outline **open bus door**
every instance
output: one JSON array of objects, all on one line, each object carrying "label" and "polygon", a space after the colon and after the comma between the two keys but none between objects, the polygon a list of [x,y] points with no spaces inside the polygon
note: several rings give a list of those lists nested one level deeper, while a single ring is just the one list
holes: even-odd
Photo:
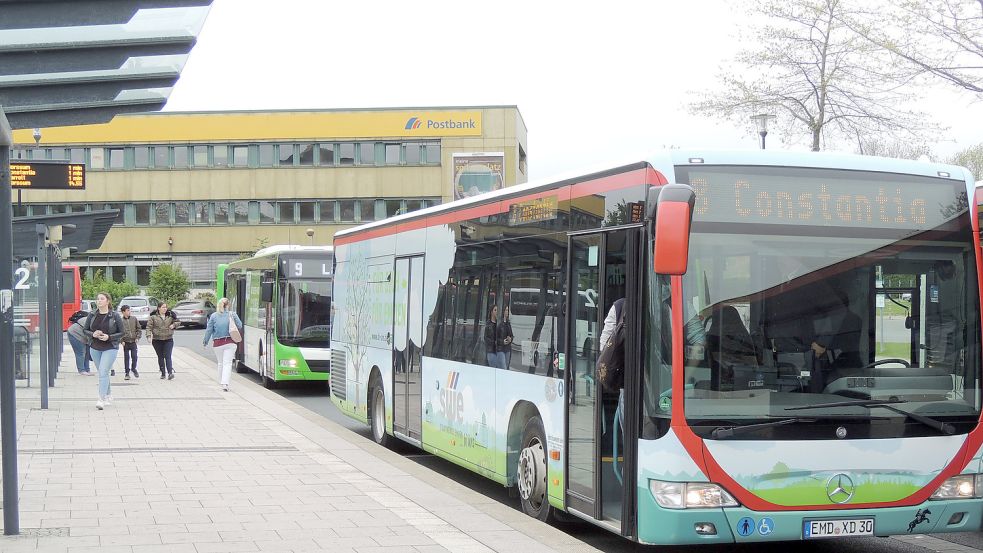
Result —
[{"label": "open bus door", "polygon": [[[242,273],[230,272],[225,272],[225,278],[224,291],[230,302],[229,308],[236,313],[241,321],[245,321],[246,290],[245,275]],[[244,361],[244,342],[240,342],[237,346],[233,365],[237,366]]]},{"label": "open bus door", "polygon": [[[643,311],[643,264],[644,230],[639,226],[569,235],[569,287],[567,312],[570,326],[567,355],[567,397],[566,506],[577,514],[587,516],[629,537],[635,534],[636,447],[638,431],[636,412],[640,382],[641,315]],[[624,297],[625,343],[625,371],[624,398],[620,400],[621,390],[603,390],[595,378],[595,367],[602,345],[600,340],[605,318],[615,301]]]}]

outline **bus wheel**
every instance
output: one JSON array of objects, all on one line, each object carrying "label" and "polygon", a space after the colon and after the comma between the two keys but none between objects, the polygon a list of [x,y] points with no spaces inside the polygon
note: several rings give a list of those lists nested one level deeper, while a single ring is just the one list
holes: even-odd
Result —
[{"label": "bus wheel", "polygon": [[520,499],[523,512],[532,517],[545,522],[551,517],[551,507],[547,498],[547,477],[546,440],[542,422],[539,416],[534,416],[526,423],[523,433],[522,446],[520,451],[516,473]]},{"label": "bus wheel", "polygon": [[264,370],[264,372],[262,375],[262,379],[264,387],[271,390],[278,388],[278,382],[273,378],[266,375]]},{"label": "bus wheel", "polygon": [[371,400],[370,407],[370,422],[373,440],[377,443],[385,447],[389,447],[392,443],[392,439],[386,432],[385,405],[385,398],[383,388],[377,384],[372,389],[370,396]]}]

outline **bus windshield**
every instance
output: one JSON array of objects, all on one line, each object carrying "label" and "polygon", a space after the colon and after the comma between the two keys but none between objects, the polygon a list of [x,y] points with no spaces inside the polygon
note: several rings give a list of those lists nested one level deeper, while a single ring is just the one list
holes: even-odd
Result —
[{"label": "bus windshield", "polygon": [[331,280],[280,279],[278,310],[276,329],[279,342],[284,345],[306,347],[328,347],[330,334],[331,288]]},{"label": "bus windshield", "polygon": [[695,429],[797,416],[834,420],[869,421],[869,438],[910,435],[916,425],[896,424],[905,414],[859,406],[807,407],[860,399],[904,402],[903,410],[956,423],[960,432],[968,432],[979,418],[980,340],[978,286],[975,251],[964,181],[890,174],[786,168],[701,167],[678,170],[677,181],[690,183],[697,192],[688,270],[683,279],[686,416]]}]

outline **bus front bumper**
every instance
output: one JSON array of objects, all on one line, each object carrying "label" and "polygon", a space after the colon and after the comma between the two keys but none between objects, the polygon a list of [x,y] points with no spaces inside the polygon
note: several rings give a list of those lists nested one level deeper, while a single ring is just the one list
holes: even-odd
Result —
[{"label": "bus front bumper", "polygon": [[859,530],[866,524],[872,524],[872,535],[884,537],[894,535],[973,531],[980,531],[983,518],[983,500],[975,499],[928,501],[916,506],[829,511],[753,511],[743,507],[716,509],[663,509],[648,495],[648,500],[641,498],[638,521],[638,538],[641,543],[670,545],[675,544],[786,541],[821,539],[842,539]]}]

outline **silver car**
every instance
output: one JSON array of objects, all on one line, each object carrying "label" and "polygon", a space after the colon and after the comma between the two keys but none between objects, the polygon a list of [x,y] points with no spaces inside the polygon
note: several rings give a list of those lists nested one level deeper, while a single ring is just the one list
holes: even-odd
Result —
[{"label": "silver car", "polygon": [[141,327],[145,327],[150,316],[160,303],[156,298],[149,296],[128,296],[123,298],[119,301],[118,306],[128,305],[131,310],[131,316],[136,318]]},{"label": "silver car", "polygon": [[204,300],[188,300],[179,302],[172,308],[180,323],[180,326],[189,326],[194,325],[202,327],[206,326],[209,316],[215,312],[215,307],[212,302]]}]

